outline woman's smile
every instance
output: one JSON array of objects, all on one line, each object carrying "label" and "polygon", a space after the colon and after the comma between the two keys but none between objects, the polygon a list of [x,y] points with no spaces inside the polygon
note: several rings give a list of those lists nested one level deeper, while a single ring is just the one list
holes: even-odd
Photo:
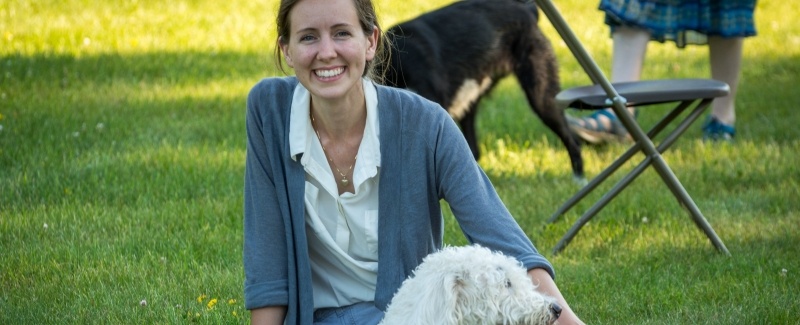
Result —
[{"label": "woman's smile", "polygon": [[334,68],[330,68],[318,69],[314,70],[315,75],[320,78],[324,79],[328,79],[336,77],[340,75],[345,71],[345,67],[338,67]]}]

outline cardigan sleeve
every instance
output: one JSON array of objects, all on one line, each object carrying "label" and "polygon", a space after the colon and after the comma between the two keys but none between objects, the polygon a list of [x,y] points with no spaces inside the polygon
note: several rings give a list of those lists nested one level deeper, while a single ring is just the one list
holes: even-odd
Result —
[{"label": "cardigan sleeve", "polygon": [[268,146],[272,145],[270,123],[266,121],[270,94],[265,81],[255,86],[248,95],[246,120],[247,146],[245,166],[244,211],[244,234],[243,259],[245,275],[245,305],[248,310],[267,306],[288,305],[288,274],[286,228],[274,181],[274,169],[270,162]]},{"label": "cardigan sleeve", "polygon": [[447,201],[464,234],[469,241],[516,258],[528,269],[543,268],[553,277],[555,276],[552,265],[535,248],[530,240],[504,205],[487,176],[474,159],[462,134],[453,120],[447,116],[441,120],[439,132],[434,148],[434,155],[439,195]]}]

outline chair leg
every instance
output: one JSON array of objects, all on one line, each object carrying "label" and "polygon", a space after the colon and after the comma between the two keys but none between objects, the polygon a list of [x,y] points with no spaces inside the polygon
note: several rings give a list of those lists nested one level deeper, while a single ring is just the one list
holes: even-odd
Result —
[{"label": "chair leg", "polygon": [[651,164],[651,157],[646,157],[642,162],[621,180],[597,202],[579,218],[555,246],[553,250],[554,256],[564,249],[585,224],[590,220],[635,179]]},{"label": "chair leg", "polygon": [[651,140],[647,136],[638,126],[631,116],[625,114],[625,103],[623,98],[614,98],[614,103],[613,107],[618,116],[623,124],[629,131],[634,140],[641,144],[643,152],[653,158],[653,166],[664,181],[676,197],[690,212],[694,221],[705,233],[715,247],[721,252],[730,255],[727,249],[703,216],[687,192],[656,148]]},{"label": "chair leg", "polygon": [[[668,166],[660,154],[657,154],[652,156],[656,170],[681,205],[687,209],[696,225],[703,231],[718,251],[730,256],[730,253],[724,244],[704,217],[686,190]],[[660,153],[667,149],[701,114],[704,109],[712,101],[703,101],[698,106],[661,144],[657,150]]]},{"label": "chair leg", "polygon": [[[632,157],[642,149],[637,143],[629,149],[609,166],[596,176],[592,180],[569,199],[548,219],[548,223],[555,223],[559,218],[573,207],[590,193]],[[670,123],[686,109],[693,101],[690,100],[682,102],[652,128],[648,133],[648,137],[651,139],[657,135]],[[711,100],[707,99],[699,103],[697,109],[704,109]]]},{"label": "chair leg", "polygon": [[608,167],[595,177],[586,185],[582,188],[558,209],[551,217],[548,221],[550,224],[556,222],[558,218],[564,214],[590,193],[598,186],[621,167],[636,154],[640,151],[641,147],[637,144],[635,144],[618,158]]},{"label": "chair leg", "polygon": [[[652,164],[653,156],[648,156],[628,174],[616,184],[597,202],[588,210],[587,210],[554,247],[553,254],[557,254],[564,249],[585,224],[592,218],[645,170]],[[665,152],[686,129],[703,111],[707,105],[703,105],[696,108],[657,148],[659,153]],[[638,152],[640,148],[638,142],[622,156],[619,160],[625,158],[625,162],[634,154]],[[661,129],[654,128],[650,133],[656,135]],[[686,106],[680,106],[677,108],[682,110]]]},{"label": "chair leg", "polygon": [[[588,210],[583,214],[557,244],[553,250],[554,255],[562,251],[586,223],[590,220],[645,170],[650,166],[655,159],[663,159],[660,154],[666,151],[688,128],[700,116],[711,101],[703,99],[694,109],[667,137],[656,149],[659,155],[648,156]],[[730,255],[727,249],[700,212],[688,194],[682,197],[681,190],[686,193],[678,181],[677,186],[666,179],[663,179],[683,207],[687,208],[695,224],[703,230],[714,246],[725,254]],[[641,148],[637,143],[605,171],[612,168],[616,169],[635,154]],[[667,116],[665,125],[680,114],[687,106],[682,103]],[[647,133],[652,136],[656,135],[664,128],[657,126]],[[578,193],[584,195],[589,193]]]},{"label": "chair leg", "polygon": [[705,233],[717,250],[729,256],[731,255],[727,248],[704,217],[685,189],[680,183],[676,177],[668,167],[661,156],[658,155],[654,157],[654,166],[664,181],[672,191],[682,205],[688,209],[693,220],[698,227]]},{"label": "chair leg", "polygon": [[[658,122],[648,131],[647,136],[652,139],[656,136],[677,117],[684,112],[686,108],[690,106],[696,100],[685,100],[672,110]],[[713,100],[711,99],[702,99],[695,107],[702,110]]]}]

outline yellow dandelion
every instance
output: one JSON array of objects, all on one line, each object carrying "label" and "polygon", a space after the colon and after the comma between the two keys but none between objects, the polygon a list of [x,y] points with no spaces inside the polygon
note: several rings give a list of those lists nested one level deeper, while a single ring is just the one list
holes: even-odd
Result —
[{"label": "yellow dandelion", "polygon": [[232,305],[236,303],[237,301],[234,299],[229,299],[227,303],[230,305]]},{"label": "yellow dandelion", "polygon": [[202,293],[199,297],[198,295],[197,302],[200,303],[201,303],[206,299],[207,295],[203,294]]},{"label": "yellow dandelion", "polygon": [[232,311],[232,314],[233,316],[238,318],[238,315],[236,311]]},{"label": "yellow dandelion", "polygon": [[213,309],[217,303],[219,299],[213,298],[207,303],[207,309]]}]

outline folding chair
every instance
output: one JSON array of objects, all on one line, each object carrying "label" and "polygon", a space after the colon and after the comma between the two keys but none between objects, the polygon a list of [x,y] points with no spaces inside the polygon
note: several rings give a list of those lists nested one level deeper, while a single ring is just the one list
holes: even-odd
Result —
[{"label": "folding chair", "polygon": [[[648,167],[652,166],[682,206],[687,209],[694,222],[706,235],[719,252],[730,255],[728,250],[709,224],[683,186],[661,156],[706,109],[714,98],[724,96],[729,93],[728,85],[719,81],[704,79],[677,79],[642,81],[611,84],[572,32],[559,12],[549,0],[535,0],[539,8],[543,11],[595,85],[568,89],[558,94],[556,100],[562,106],[583,109],[600,109],[611,108],[634,140],[633,146],[565,203],[554,213],[549,222],[554,222],[593,190],[637,153],[642,152],[646,158],[626,175],[593,206],[583,214],[557,244],[552,253],[557,254],[565,248],[583,226]],[[676,107],[671,111],[646,134],[628,112],[626,106],[634,104],[638,107],[665,103],[677,103]],[[656,147],[651,140],[694,103],[693,108]]]}]

